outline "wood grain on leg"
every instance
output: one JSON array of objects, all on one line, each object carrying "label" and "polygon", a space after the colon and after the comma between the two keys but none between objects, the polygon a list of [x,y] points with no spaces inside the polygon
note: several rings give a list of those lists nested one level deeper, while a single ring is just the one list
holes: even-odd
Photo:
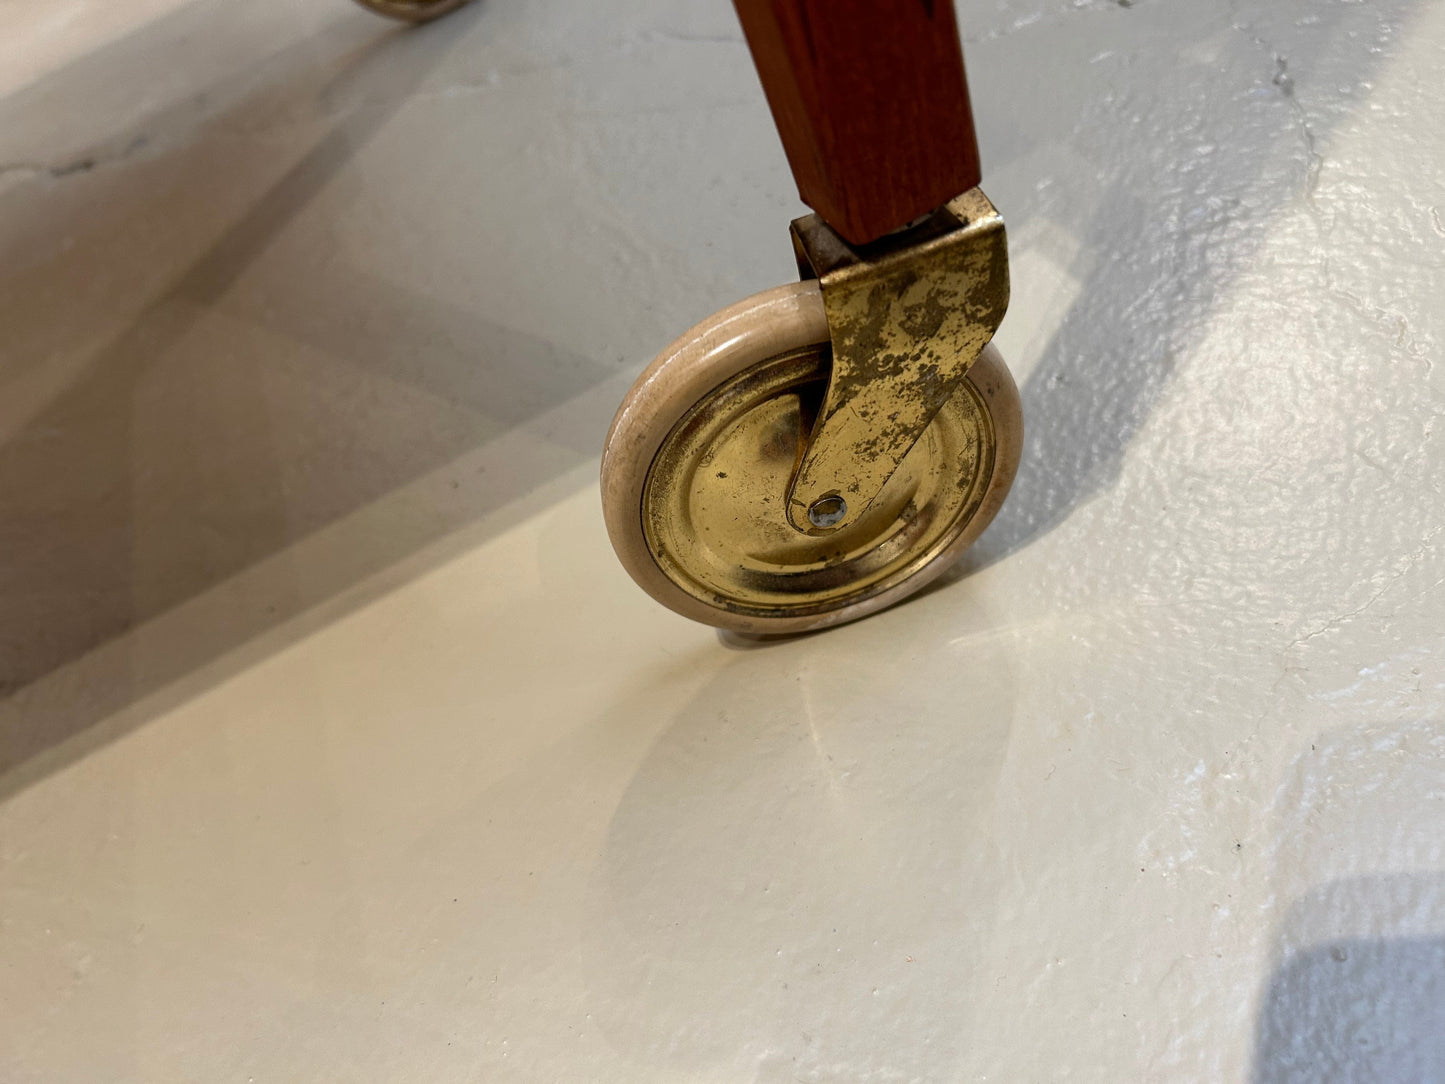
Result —
[{"label": "wood grain on leg", "polygon": [[850,243],[865,243],[903,225],[978,184],[980,176],[978,153],[952,0],[735,0],[735,4],[802,199]]}]

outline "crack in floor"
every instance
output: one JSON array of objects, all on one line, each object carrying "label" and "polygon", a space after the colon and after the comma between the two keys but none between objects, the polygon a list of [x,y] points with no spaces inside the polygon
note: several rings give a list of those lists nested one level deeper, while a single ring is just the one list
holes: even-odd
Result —
[{"label": "crack in floor", "polygon": [[[1364,613],[1377,603],[1391,587],[1412,571],[1426,555],[1433,540],[1445,530],[1444,524],[1428,532],[1420,544],[1403,560],[1403,566],[1398,568],[1374,594],[1360,606],[1330,619],[1316,629],[1291,641],[1280,654],[1285,655],[1293,649],[1341,626]],[[1427,594],[1445,582],[1443,578],[1421,594]]]},{"label": "crack in floor", "polygon": [[1229,27],[1241,34],[1272,59],[1276,69],[1270,81],[1273,86],[1277,87],[1289,106],[1306,155],[1306,175],[1303,199],[1315,214],[1320,224],[1325,225],[1315,199],[1325,158],[1318,148],[1315,135],[1303,106],[1295,94],[1294,77],[1289,73],[1287,56],[1257,32],[1256,25],[1238,20],[1240,0],[1235,0],[1230,6]]},{"label": "crack in floor", "polygon": [[12,176],[22,183],[37,179],[60,180],[90,172],[96,169],[123,161],[148,145],[150,141],[148,135],[140,134],[118,149],[91,151],[60,163],[51,165],[40,163],[14,163],[0,166],[0,182]]}]

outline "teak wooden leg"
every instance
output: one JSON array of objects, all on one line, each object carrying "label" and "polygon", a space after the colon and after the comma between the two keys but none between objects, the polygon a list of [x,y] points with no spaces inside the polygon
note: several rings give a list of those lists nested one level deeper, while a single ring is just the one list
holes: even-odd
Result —
[{"label": "teak wooden leg", "polygon": [[860,245],[898,228],[980,183],[980,164],[952,0],[735,0],[735,4],[802,199],[846,240]]}]

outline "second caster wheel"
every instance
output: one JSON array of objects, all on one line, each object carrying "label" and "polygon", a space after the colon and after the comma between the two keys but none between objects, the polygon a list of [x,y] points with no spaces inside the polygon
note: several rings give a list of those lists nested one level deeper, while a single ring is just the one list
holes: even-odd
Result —
[{"label": "second caster wheel", "polygon": [[656,600],[685,616],[708,624],[751,633],[794,633],[831,626],[870,614],[914,593],[947,569],[994,518],[1014,478],[1022,446],[1021,410],[1016,386],[996,349],[987,346],[867,511],[836,533],[806,534],[789,524],[785,510],[788,488],[829,381],[829,326],[817,281],[771,289],[723,310],[673,343],[646,370],[623,402],[609,434],[602,463],[604,515],[613,545],[631,576]]},{"label": "second caster wheel", "polygon": [[403,21],[418,23],[430,21],[441,17],[465,5],[470,0],[356,0],[360,5],[376,13]]}]

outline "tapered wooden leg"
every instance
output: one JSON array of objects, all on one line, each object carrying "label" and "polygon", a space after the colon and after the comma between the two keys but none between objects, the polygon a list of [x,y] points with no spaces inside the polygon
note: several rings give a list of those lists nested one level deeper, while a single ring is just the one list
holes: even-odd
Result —
[{"label": "tapered wooden leg", "polygon": [[980,183],[980,164],[952,0],[735,0],[735,4],[802,199],[850,243],[865,243],[907,223]]}]

